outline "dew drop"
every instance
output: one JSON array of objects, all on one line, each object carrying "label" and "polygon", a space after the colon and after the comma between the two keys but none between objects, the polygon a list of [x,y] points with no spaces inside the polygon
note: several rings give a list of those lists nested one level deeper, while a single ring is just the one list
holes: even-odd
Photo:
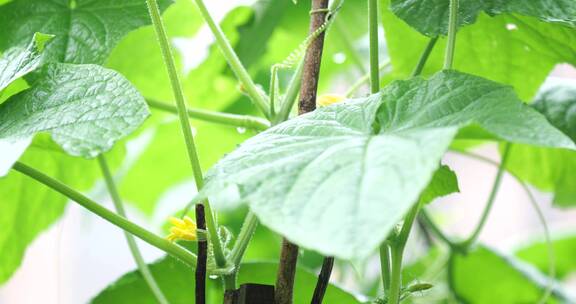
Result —
[{"label": "dew drop", "polygon": [[340,64],[344,63],[346,59],[346,55],[344,53],[340,52],[335,54],[334,54],[332,59],[336,64]]},{"label": "dew drop", "polygon": [[510,31],[517,30],[518,28],[516,24],[512,23],[508,23],[507,25],[506,23],[506,29]]},{"label": "dew drop", "polygon": [[219,277],[216,275],[209,275],[209,278],[213,280],[217,279]]},{"label": "dew drop", "polygon": [[247,129],[246,131],[246,128],[242,127],[237,127],[236,129],[239,134],[243,134],[246,133]]}]

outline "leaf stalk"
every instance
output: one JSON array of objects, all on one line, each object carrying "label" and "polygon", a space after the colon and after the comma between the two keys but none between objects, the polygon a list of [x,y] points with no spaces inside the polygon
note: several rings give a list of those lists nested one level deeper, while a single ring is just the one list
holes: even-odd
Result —
[{"label": "leaf stalk", "polygon": [[163,238],[158,236],[136,224],[98,204],[77,191],[57,180],[39,171],[18,161],[13,167],[14,170],[32,178],[67,197],[105,220],[131,234],[139,238],[149,244],[165,252],[189,265],[195,269],[197,262],[197,258],[194,254],[179,246]]}]

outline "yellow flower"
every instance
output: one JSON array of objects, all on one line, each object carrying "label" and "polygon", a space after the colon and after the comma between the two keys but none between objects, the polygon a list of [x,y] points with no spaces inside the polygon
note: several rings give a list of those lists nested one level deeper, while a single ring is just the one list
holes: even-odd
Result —
[{"label": "yellow flower", "polygon": [[196,223],[194,223],[192,219],[187,216],[181,219],[174,217],[169,218],[170,223],[174,226],[170,228],[170,234],[165,238],[172,242],[177,241],[175,240],[196,241],[197,239],[197,228]]},{"label": "yellow flower", "polygon": [[332,104],[337,103],[345,99],[345,96],[340,95],[336,94],[326,94],[319,96],[317,99],[317,105],[322,107],[331,105]]}]

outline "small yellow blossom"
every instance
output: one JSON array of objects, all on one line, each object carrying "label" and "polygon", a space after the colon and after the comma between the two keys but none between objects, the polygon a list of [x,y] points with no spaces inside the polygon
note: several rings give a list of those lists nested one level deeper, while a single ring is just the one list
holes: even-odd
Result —
[{"label": "small yellow blossom", "polygon": [[194,223],[192,219],[187,216],[181,219],[174,217],[169,218],[170,223],[174,226],[170,228],[170,234],[165,238],[172,242],[177,241],[175,240],[196,241],[197,239],[197,228],[196,223]]},{"label": "small yellow blossom", "polygon": [[345,96],[340,95],[336,94],[326,94],[319,96],[317,99],[317,105],[322,107],[331,105],[332,104],[337,103],[345,99]]}]

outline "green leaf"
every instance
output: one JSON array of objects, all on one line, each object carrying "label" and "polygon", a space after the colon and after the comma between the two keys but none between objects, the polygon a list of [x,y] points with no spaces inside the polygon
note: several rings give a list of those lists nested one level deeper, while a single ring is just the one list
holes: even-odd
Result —
[{"label": "green leaf", "polygon": [[[160,260],[150,265],[150,269],[170,303],[177,304],[190,303],[194,298],[194,275],[193,270],[169,257]],[[126,274],[95,297],[90,303],[96,304],[103,303],[125,303],[129,302],[142,303],[156,303],[145,282],[137,271],[133,271]],[[240,268],[239,283],[256,283],[273,285],[277,272],[277,263],[259,262],[244,263]],[[307,270],[299,268],[296,274],[294,303],[304,303],[310,300],[317,278],[314,274]],[[327,288],[324,303],[356,304],[360,303],[354,296],[331,284]],[[218,280],[207,280],[207,297],[208,303],[221,303],[223,291]]]},{"label": "green leaf", "polygon": [[378,94],[319,109],[274,127],[250,139],[218,163],[208,174],[204,195],[215,195],[226,189],[239,195],[231,206],[244,201],[256,213],[262,223],[300,245],[323,253],[347,259],[366,256],[374,250],[416,201],[438,167],[441,158],[460,127],[475,124],[502,139],[536,145],[574,148],[574,144],[564,135],[548,124],[544,117],[518,100],[511,88],[481,78],[447,70],[428,80],[420,78],[394,82]]},{"label": "green leaf", "polygon": [[435,199],[444,196],[460,191],[456,174],[446,165],[442,165],[434,174],[431,181],[421,194],[420,197],[420,204],[427,204],[431,202]]},{"label": "green leaf", "polygon": [[[71,1],[67,0],[55,0],[51,1],[39,0],[15,0],[0,7],[0,50],[15,46],[24,45],[35,32],[49,33],[55,35],[54,41],[47,48],[47,58],[51,61],[71,63],[93,63],[100,64],[104,62],[115,45],[128,33],[133,30],[150,23],[147,9],[144,1],[136,0],[100,0],[96,1],[84,0]],[[170,4],[170,0],[161,0],[160,3],[163,10]]]},{"label": "green leaf", "polygon": [[35,70],[42,64],[43,58],[43,50],[46,43],[51,40],[54,36],[40,33],[35,33],[32,39],[26,48],[16,47],[7,50],[0,59],[0,93],[10,84],[14,81]]},{"label": "green leaf", "polygon": [[0,146],[5,147],[13,147],[17,151],[6,161],[3,157],[0,172],[5,173],[25,148],[36,133],[49,132],[54,140],[70,155],[91,158],[110,149],[115,142],[135,130],[148,115],[147,105],[133,86],[120,75],[113,71],[94,65],[48,64],[41,69],[30,89],[13,96],[0,105]]},{"label": "green leaf", "polygon": [[[527,303],[537,303],[544,294],[548,278],[529,265],[520,262],[512,258],[503,256],[485,247],[481,246],[466,255],[453,254],[449,267],[449,282],[452,290],[460,300],[467,303],[490,304],[495,303],[504,304]],[[547,303],[573,303],[562,289],[555,287],[552,291],[552,297]]]},{"label": "green leaf", "polygon": [[545,116],[550,122],[550,123],[570,137],[574,141],[576,142],[576,86],[555,86],[541,92],[536,98],[533,107]]},{"label": "green leaf", "polygon": [[[576,180],[576,151],[556,150],[518,145],[514,145],[510,151],[507,169],[521,179],[533,185],[541,190],[554,193],[554,204],[561,207],[572,207],[576,205],[576,188],[574,184]],[[576,140],[576,88],[567,86],[554,86],[540,93],[533,104],[534,108],[546,116],[550,123],[569,136],[572,140]]]},{"label": "green leaf", "polygon": [[[535,18],[505,14],[492,17],[480,13],[474,25],[463,28],[458,32],[454,68],[460,71],[484,77],[499,82],[512,85],[523,100],[531,100],[555,64],[564,63],[576,64],[576,30],[562,25],[541,22]],[[387,45],[394,70],[389,79],[405,78],[409,76],[430,38],[419,33],[407,25],[387,8],[390,0],[383,0],[381,13],[386,35]],[[442,69],[444,53],[444,40],[440,38],[426,65],[423,75],[428,75]]]},{"label": "green leaf", "polygon": [[[0,179],[0,226],[4,228],[0,232],[0,284],[5,283],[20,265],[27,246],[44,230],[54,223],[63,213],[67,199],[63,196],[32,179],[18,173],[13,173]],[[96,162],[70,156],[65,153],[44,134],[35,138],[31,145],[21,158],[21,161],[57,179],[78,190],[88,190],[101,174]],[[115,150],[108,158],[113,165],[117,166],[125,151],[121,148]],[[6,150],[0,149],[1,158],[4,158]]]},{"label": "green leaf", "polygon": [[[503,0],[489,1],[467,0],[459,0],[458,25],[460,26],[472,24],[476,21],[478,14],[483,11],[490,15],[507,14],[514,14],[535,17],[543,21],[563,24],[572,27],[576,27],[576,3],[572,0],[532,0],[528,1],[520,0]],[[395,14],[417,30],[426,35],[432,37],[440,35],[446,35],[448,30],[449,8],[450,0],[391,0],[390,8]]]},{"label": "green leaf", "polygon": [[[573,258],[576,256],[576,236],[572,235],[568,235],[553,240],[552,243],[554,250],[554,258],[556,269],[556,274],[559,279],[567,279],[570,275],[576,271],[576,259]],[[548,270],[549,261],[548,254],[548,244],[543,241],[538,241],[523,247],[516,251],[515,255],[520,259],[529,263],[538,268],[541,272],[546,273]]]}]

